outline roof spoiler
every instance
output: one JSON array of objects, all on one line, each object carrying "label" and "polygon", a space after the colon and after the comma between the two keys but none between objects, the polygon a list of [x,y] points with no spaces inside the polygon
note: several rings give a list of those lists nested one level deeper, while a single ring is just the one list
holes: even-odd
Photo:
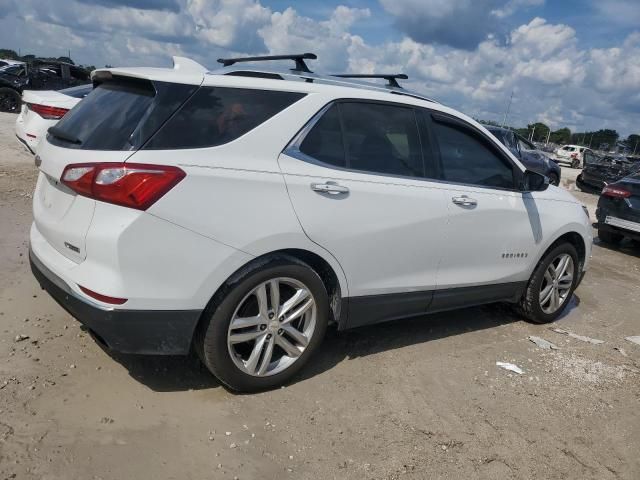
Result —
[{"label": "roof spoiler", "polygon": [[182,72],[180,73],[185,73],[202,74],[207,73],[208,69],[194,60],[184,57],[176,56],[172,56],[173,65],[173,69]]}]

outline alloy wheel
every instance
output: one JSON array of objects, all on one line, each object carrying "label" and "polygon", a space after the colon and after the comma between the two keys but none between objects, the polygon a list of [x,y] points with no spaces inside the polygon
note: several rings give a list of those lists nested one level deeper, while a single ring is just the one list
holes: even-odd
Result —
[{"label": "alloy wheel", "polygon": [[298,360],[310,342],[316,326],[317,308],[316,302],[309,288],[301,282],[292,278],[277,277],[261,283],[248,293],[240,302],[235,310],[230,323],[227,336],[228,351],[235,365],[241,370],[249,375],[262,377],[276,374],[285,370]]},{"label": "alloy wheel", "polygon": [[539,294],[539,304],[544,313],[549,314],[555,313],[565,302],[569,296],[574,279],[574,263],[573,259],[569,254],[563,253],[555,258],[549,265],[545,271]]}]

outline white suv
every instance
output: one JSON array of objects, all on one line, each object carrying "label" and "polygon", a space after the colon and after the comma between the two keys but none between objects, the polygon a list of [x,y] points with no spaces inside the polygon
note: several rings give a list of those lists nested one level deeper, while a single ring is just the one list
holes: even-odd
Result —
[{"label": "white suv", "polygon": [[396,76],[387,76],[390,86],[312,74],[303,62],[309,55],[283,57],[296,60],[295,70],[284,73],[260,68],[239,68],[237,60],[224,60],[226,67],[210,73],[182,58],[174,69],[112,68],[94,73],[95,89],[50,130],[36,157],[40,172],[34,197],[34,221],[30,235],[30,256],[33,272],[46,291],[111,349],[123,352],[153,354],[186,354],[193,349],[223,383],[235,390],[250,391],[278,386],[295,374],[319,347],[329,322],[341,329],[496,301],[516,304],[524,318],[540,323],[553,321],[564,311],[590,260],[593,230],[582,206],[567,192],[549,185],[541,175],[529,171],[484,127],[465,115],[396,86]]},{"label": "white suv", "polygon": [[566,145],[557,149],[556,149],[554,153],[557,161],[562,163],[566,163],[570,164],[572,168],[581,168],[584,164],[584,151],[592,151],[586,147],[575,145]]}]

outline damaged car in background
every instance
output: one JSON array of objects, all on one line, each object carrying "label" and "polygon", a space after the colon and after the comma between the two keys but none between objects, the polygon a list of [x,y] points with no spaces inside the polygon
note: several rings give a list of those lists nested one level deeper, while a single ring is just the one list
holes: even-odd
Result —
[{"label": "damaged car in background", "polygon": [[612,244],[617,244],[626,237],[640,242],[640,171],[635,173],[605,186],[600,197],[596,211],[598,235],[601,241]]},{"label": "damaged car in background", "polygon": [[0,70],[0,112],[19,113],[21,106],[21,96],[24,90],[57,90],[90,83],[89,71],[75,65],[58,61],[50,61],[36,60],[30,63],[25,63],[6,66]]},{"label": "damaged car in background", "polygon": [[584,152],[584,166],[582,171],[578,176],[576,180],[576,184],[580,190],[593,193],[595,191],[599,191],[608,185],[636,172],[640,167],[640,162],[635,162],[630,160],[622,155],[612,156],[600,156],[589,150]]},{"label": "damaged car in background", "polygon": [[56,124],[66,113],[91,92],[93,84],[86,84],[57,91],[53,90],[34,91],[30,90],[25,90],[22,96],[22,105],[20,113],[16,120],[15,129],[16,137],[31,153],[35,153],[37,146],[46,135],[48,129]]},{"label": "damaged car in background", "polygon": [[549,183],[557,186],[560,184],[561,172],[561,167],[544,152],[539,149],[533,144],[513,131],[504,127],[490,126],[485,127],[520,160],[529,169],[545,176],[549,178]]}]

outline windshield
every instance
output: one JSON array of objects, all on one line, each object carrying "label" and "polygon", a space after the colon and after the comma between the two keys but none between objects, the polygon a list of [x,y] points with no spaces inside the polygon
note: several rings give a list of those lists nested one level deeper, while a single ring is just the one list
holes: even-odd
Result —
[{"label": "windshield", "polygon": [[24,74],[24,67],[21,65],[9,65],[1,68],[0,67],[0,72],[2,73],[9,74],[17,76]]},{"label": "windshield", "polygon": [[87,96],[91,92],[93,88],[93,84],[83,85],[59,90],[59,92],[71,97],[78,98],[83,98]]}]

